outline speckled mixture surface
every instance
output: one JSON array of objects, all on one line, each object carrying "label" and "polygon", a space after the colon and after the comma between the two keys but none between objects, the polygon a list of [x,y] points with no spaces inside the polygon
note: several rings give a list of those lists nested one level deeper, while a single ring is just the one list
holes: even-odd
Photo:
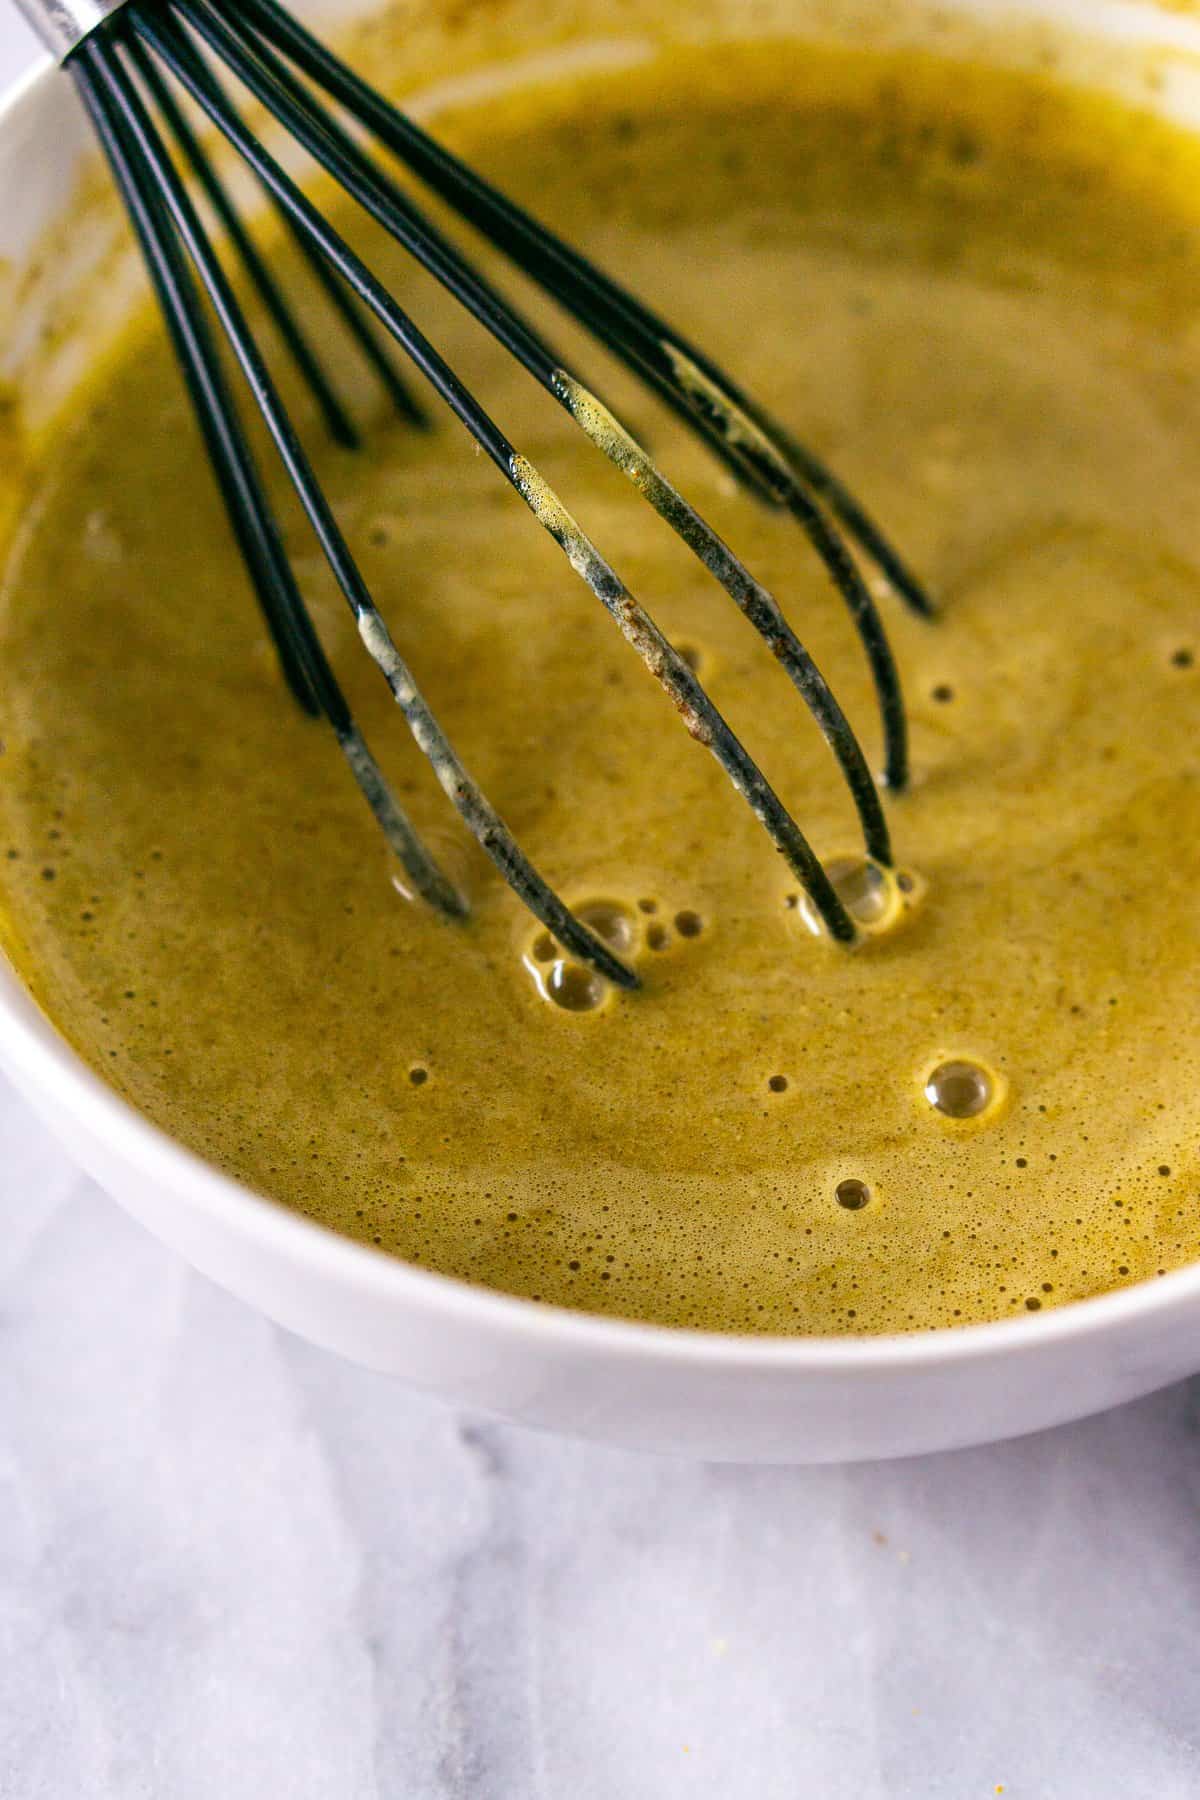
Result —
[{"label": "speckled mixture surface", "polygon": [[[943,610],[931,627],[883,601],[909,699],[917,781],[888,805],[899,858],[925,885],[903,928],[849,955],[804,931],[791,884],[756,824],[517,498],[449,420],[424,437],[387,418],[347,352],[345,385],[373,433],[365,455],[314,445],[320,470],[400,646],[461,751],[526,847],[572,900],[615,907],[645,987],[578,1014],[547,1001],[535,927],[455,823],[290,506],[287,534],[325,641],[362,723],[412,813],[472,896],[472,922],[454,928],[409,904],[327,730],[301,719],[284,694],[165,351],[145,319],[36,471],[36,502],[5,549],[0,631],[0,916],[5,944],[54,1021],[123,1094],[197,1150],[293,1207],[423,1265],[569,1305],[731,1330],[858,1332],[1001,1318],[1156,1274],[1197,1254],[1200,581],[1191,534],[1200,483],[1197,154],[1161,128],[1030,83],[921,61],[834,57],[784,45],[599,77],[446,117],[447,137],[628,277],[834,459],[927,576]],[[817,730],[743,619],[561,414],[444,302],[382,255],[396,288],[700,672],[824,856],[853,847],[853,816]],[[795,527],[761,512],[625,378],[556,323],[555,334],[696,503],[778,595],[879,763],[878,725],[854,633]],[[989,1069],[997,1098],[975,1120],[948,1121],[924,1097],[929,1071],[950,1057]],[[845,1182],[862,1184],[865,1205],[837,1203]]]}]

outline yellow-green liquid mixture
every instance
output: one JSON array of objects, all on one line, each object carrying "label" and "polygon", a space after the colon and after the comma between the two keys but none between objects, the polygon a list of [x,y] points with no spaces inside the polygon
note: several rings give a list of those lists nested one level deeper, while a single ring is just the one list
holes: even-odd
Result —
[{"label": "yellow-green liquid mixture", "polygon": [[[900,863],[920,878],[902,927],[850,953],[805,930],[792,881],[749,812],[518,498],[446,415],[424,436],[391,418],[314,300],[311,313],[371,438],[362,454],[331,449],[295,395],[323,479],[399,645],[450,735],[526,849],[572,902],[615,902],[645,988],[578,1013],[547,1000],[538,928],[466,837],[413,743],[281,483],[276,487],[297,569],[354,710],[408,808],[470,892],[472,919],[453,926],[410,902],[327,729],[302,718],[285,693],[158,327],[147,313],[34,472],[34,498],[5,554],[0,630],[0,915],[9,952],[54,1022],[119,1091],[190,1146],[294,1209],[425,1267],[571,1306],[725,1330],[846,1333],[1002,1319],[1154,1275],[1198,1255],[1200,701],[1200,156],[1164,127],[1032,81],[921,60],[836,56],[784,44],[693,56],[466,107],[439,122],[446,139],[639,289],[821,450],[882,519],[941,603],[932,625],[883,596],[913,722],[914,787],[887,801]],[[551,401],[388,250],[380,264],[419,320],[677,643],[824,857],[854,849],[854,815],[829,753],[786,678],[729,601]],[[785,607],[880,765],[879,724],[855,631],[795,523],[762,510],[622,373],[558,321],[547,327]],[[996,1101],[970,1121],[943,1117],[923,1093],[931,1069],[952,1058],[990,1070]]]}]

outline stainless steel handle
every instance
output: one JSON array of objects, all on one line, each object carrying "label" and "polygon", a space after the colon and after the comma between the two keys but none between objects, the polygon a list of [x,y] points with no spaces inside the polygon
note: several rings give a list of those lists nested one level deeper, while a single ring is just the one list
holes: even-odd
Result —
[{"label": "stainless steel handle", "polygon": [[123,4],[125,0],[16,0],[17,6],[44,44],[60,63],[98,26]]}]

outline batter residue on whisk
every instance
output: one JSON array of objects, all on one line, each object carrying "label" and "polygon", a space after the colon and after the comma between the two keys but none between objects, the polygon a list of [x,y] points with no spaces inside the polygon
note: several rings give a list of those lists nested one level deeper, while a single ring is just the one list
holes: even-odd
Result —
[{"label": "batter residue on whisk", "polygon": [[[449,141],[641,290],[831,459],[880,517],[942,603],[934,626],[881,597],[909,700],[915,782],[887,804],[904,881],[841,869],[870,923],[905,916],[849,954],[804,927],[800,899],[751,815],[519,499],[447,418],[429,435],[387,418],[349,353],[344,385],[373,432],[357,457],[308,440],[397,646],[470,767],[536,861],[639,967],[641,994],[602,992],[539,930],[480,855],[454,852],[474,916],[450,925],[398,894],[387,855],[326,731],[299,716],[283,691],[157,325],[144,318],[39,465],[37,510],[5,554],[0,630],[0,920],[7,946],[53,1020],[118,1089],[195,1149],[298,1210],[427,1267],[571,1306],[736,1331],[870,1332],[1011,1317],[1152,1275],[1198,1256],[1200,695],[1195,497],[1200,488],[1200,153],[1165,128],[1012,74],[774,44],[704,53],[464,108],[438,122]],[[775,662],[731,604],[568,418],[455,310],[368,238],[387,279],[701,676],[824,858],[846,857],[855,825],[827,749]],[[547,315],[547,333],[785,607],[879,764],[876,711],[854,631],[795,523],[757,508],[635,385]],[[356,715],[418,828],[453,839],[458,828],[281,487],[292,555]]]}]

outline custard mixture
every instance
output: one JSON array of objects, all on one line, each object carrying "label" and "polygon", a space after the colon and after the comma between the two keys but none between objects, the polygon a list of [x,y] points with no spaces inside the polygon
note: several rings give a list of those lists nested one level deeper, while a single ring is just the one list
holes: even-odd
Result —
[{"label": "custard mixture", "polygon": [[[570,1307],[733,1332],[872,1333],[1013,1317],[1159,1274],[1199,1255],[1200,546],[1200,153],[1165,126],[1041,81],[925,60],[772,45],[696,53],[461,105],[436,122],[444,139],[637,288],[824,454],[882,521],[937,597],[937,621],[913,618],[871,571],[904,682],[914,744],[912,790],[885,797],[905,886],[896,923],[849,952],[811,929],[796,886],[746,807],[520,500],[431,396],[430,433],[393,417],[303,274],[279,259],[369,436],[358,454],[328,445],[302,393],[287,392],[392,634],[469,767],[544,873],[627,950],[644,983],[635,994],[596,988],[543,934],[461,828],[406,728],[282,481],[271,478],[296,570],[359,721],[413,819],[471,898],[471,919],[451,924],[411,900],[326,727],[302,716],[284,689],[157,320],[148,307],[30,471],[19,526],[0,548],[0,934],[49,1018],[124,1097],[221,1168],[315,1220],[424,1267]],[[723,592],[554,404],[445,297],[346,217],[399,296],[679,646],[826,860],[856,851],[855,815],[828,750],[786,677]],[[795,522],[767,511],[597,348],[500,275],[784,606],[880,767],[879,719],[854,627]]]}]

